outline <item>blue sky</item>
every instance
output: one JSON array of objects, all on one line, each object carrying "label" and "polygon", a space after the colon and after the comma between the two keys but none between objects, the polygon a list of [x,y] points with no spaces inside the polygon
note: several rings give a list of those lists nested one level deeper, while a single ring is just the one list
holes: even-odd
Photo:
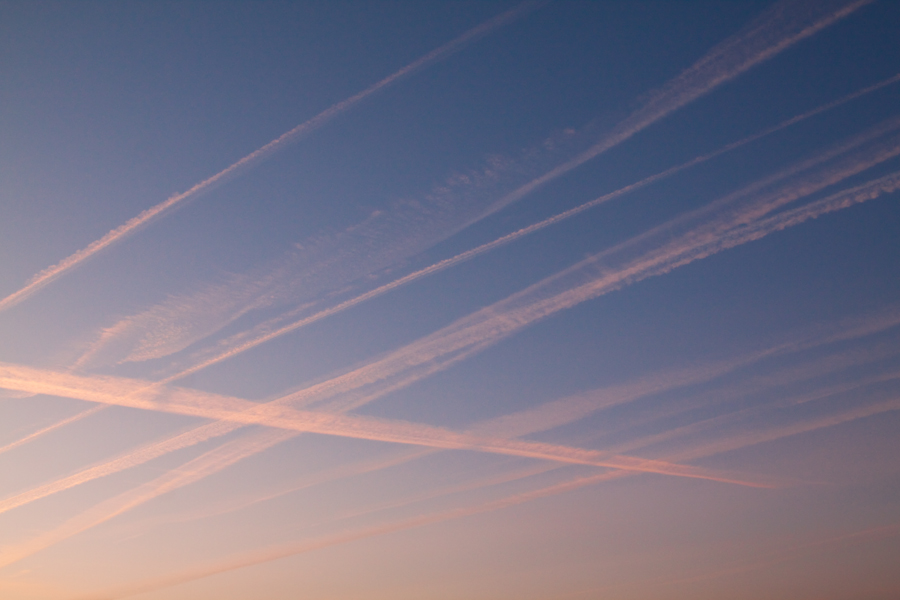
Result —
[{"label": "blue sky", "polygon": [[898,6],[890,2],[557,2],[245,3],[0,3],[0,207],[0,466],[0,591],[10,598],[243,598],[247,597],[410,598],[748,597],[889,598],[898,591],[897,465],[900,298],[897,191],[900,159]]}]

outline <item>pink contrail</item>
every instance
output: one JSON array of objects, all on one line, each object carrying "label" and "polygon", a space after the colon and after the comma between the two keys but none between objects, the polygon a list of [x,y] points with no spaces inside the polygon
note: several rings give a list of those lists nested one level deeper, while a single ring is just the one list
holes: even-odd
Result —
[{"label": "pink contrail", "polygon": [[599,197],[573,208],[474,248],[438,262],[348,300],[242,343],[164,379],[161,383],[170,383],[237,355],[271,340],[336,314],[413,282],[421,278],[435,274],[570,218],[595,207],[664,179],[692,167],[703,163],[817,115],[900,81],[900,74],[894,76],[836,100],[786,120],[776,125],[681,164]]},{"label": "pink contrail", "polygon": [[[427,362],[449,354],[451,361],[461,359],[495,341],[498,330],[505,335],[535,320],[589,298],[622,287],[622,274],[632,279],[628,283],[670,270],[726,248],[755,239],[822,214],[864,201],[895,189],[896,174],[836,195],[803,208],[784,213],[755,225],[741,228],[737,237],[728,231],[730,227],[716,222],[714,227],[705,226],[665,246],[659,251],[648,253],[619,270],[603,274],[606,284],[597,288],[597,282],[555,295],[555,301],[534,313],[535,302],[526,302],[517,311],[521,314],[510,316],[509,300],[498,303],[496,308],[488,309],[487,316],[499,320],[499,325],[472,323],[472,317],[461,321],[466,327],[451,326],[396,353],[396,357],[383,360],[325,383],[277,400],[276,404],[288,404],[313,397],[326,398],[393,375],[399,366],[401,371],[415,366],[417,351],[431,339],[437,347],[427,353],[432,356]],[[808,183],[800,186],[800,192],[809,193],[870,165],[895,152],[893,145],[886,148],[876,147],[877,153],[861,156],[855,155],[838,170],[838,176],[832,172],[817,176],[811,188]],[[446,361],[426,369],[415,371],[398,382],[392,382],[387,389],[393,389],[446,366]],[[362,399],[352,398],[349,404],[331,406],[331,410],[346,410],[385,392],[383,389]],[[763,195],[762,203],[770,210],[786,200],[778,193]],[[133,390],[142,393],[161,389],[153,384],[144,384],[144,388]],[[744,213],[729,215],[739,225],[746,221]],[[800,197],[796,184],[786,199]],[[553,277],[543,283],[532,287],[533,291],[548,283],[553,284],[557,278]],[[220,426],[229,432],[238,426],[233,424]],[[185,444],[191,444],[189,431],[182,439]],[[760,214],[760,209],[751,204],[753,215]],[[538,293],[538,304],[545,304],[547,300],[541,300]],[[706,237],[698,235],[697,231],[706,231]],[[512,297],[517,300],[529,291]],[[209,438],[205,435],[200,435],[198,441]],[[452,340],[463,333],[461,340]],[[456,346],[459,341],[464,342],[462,347]]]},{"label": "pink contrail", "polygon": [[[800,209],[779,215],[758,225],[742,228],[736,238],[721,222],[711,229],[704,227],[708,234],[705,239],[692,232],[659,250],[642,256],[638,259],[581,286],[543,298],[544,292],[516,308],[515,304],[547,285],[556,284],[556,276],[488,309],[463,320],[401,350],[387,358],[322,384],[279,399],[277,404],[288,404],[313,398],[325,399],[386,378],[411,367],[411,373],[398,382],[392,381],[387,389],[393,389],[446,366],[447,362],[438,362],[423,370],[415,368],[417,362],[429,363],[449,354],[449,361],[458,360],[495,342],[499,335],[506,335],[540,318],[640,279],[665,272],[726,248],[755,239],[822,214],[860,202],[895,189],[896,179],[896,174],[853,189]],[[384,393],[383,389],[362,398],[350,398],[350,402],[332,406],[330,410],[345,410]],[[160,387],[148,383],[139,385],[130,393],[158,393]],[[821,187],[836,180],[833,176],[817,179],[817,186]],[[870,161],[856,161],[852,170],[868,165]],[[182,439],[184,444],[190,444],[191,434],[187,432]],[[229,432],[238,425],[219,425]],[[593,267],[590,260],[575,268]],[[744,222],[743,214],[738,214],[737,223]],[[427,351],[424,362],[421,356],[423,346]],[[198,441],[209,438],[198,433]],[[769,206],[773,202],[771,195],[766,197]],[[240,411],[248,408],[242,405],[234,410]],[[98,401],[116,403],[116,399]],[[796,192],[788,195],[796,198]]]},{"label": "pink contrail", "polygon": [[22,288],[0,301],[0,311],[16,305],[69,270],[75,267],[102,250],[116,243],[156,218],[188,200],[208,191],[250,168],[324,125],[335,117],[355,106],[370,96],[396,83],[406,77],[461,50],[468,44],[525,15],[547,2],[540,0],[528,0],[518,6],[495,17],[469,30],[450,42],[438,48],[353,96],[334,105],[275,139],[216,174],[198,183],[185,192],[175,195],[147,210],[60,262],[38,273]]},{"label": "pink contrail", "polygon": [[[85,377],[0,362],[0,386],[9,388],[74,398],[88,401],[252,425],[262,425],[278,429],[436,448],[472,450],[509,455],[648,472],[732,481],[730,477],[701,469],[623,456],[609,456],[594,451],[543,443],[473,435],[415,423],[341,414],[304,411],[273,403],[261,404],[232,397],[181,388],[162,393],[154,391],[143,382],[124,378],[104,377]],[[744,484],[765,486],[769,484],[739,481]]]},{"label": "pink contrail", "polygon": [[477,436],[419,424],[351,416],[298,411],[270,404],[260,405],[239,399],[181,389],[167,396],[150,395],[141,383],[118,378],[89,378],[19,366],[0,364],[0,385],[44,393],[55,393],[86,400],[250,424],[260,424],[280,429],[277,433],[267,430],[229,442],[150,482],[105,501],[70,519],[60,526],[26,541],[0,550],[0,567],[11,564],[110,519],[164,493],[192,483],[292,437],[299,431],[444,449],[464,449],[577,464],[702,479],[761,488],[775,487],[774,483],[761,480],[754,481],[717,471],[546,443]]},{"label": "pink contrail", "polygon": [[[387,524],[326,536],[308,541],[272,547],[248,553],[209,565],[197,567],[166,576],[155,578],[93,596],[83,598],[114,600],[177,585],[218,574],[340,544],[403,530],[502,509],[533,500],[555,495],[629,475],[621,471],[615,471],[580,477],[539,489],[514,495],[472,507],[466,507],[423,515]],[[685,454],[696,458],[709,456],[720,452],[813,430],[828,427],[888,411],[900,410],[900,400],[896,399],[874,405],[852,409],[844,413],[793,426],[777,428],[754,437],[736,440],[730,445],[707,446]],[[892,524],[826,540],[824,543],[897,534],[897,524]]]}]

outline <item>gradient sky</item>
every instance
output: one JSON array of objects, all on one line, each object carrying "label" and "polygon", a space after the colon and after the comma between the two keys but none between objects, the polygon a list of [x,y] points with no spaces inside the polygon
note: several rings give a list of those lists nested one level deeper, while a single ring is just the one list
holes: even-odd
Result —
[{"label": "gradient sky", "polygon": [[0,597],[7,599],[582,599],[891,599],[900,597],[900,48],[900,4],[884,0],[780,0],[776,2],[555,2],[0,2]]}]

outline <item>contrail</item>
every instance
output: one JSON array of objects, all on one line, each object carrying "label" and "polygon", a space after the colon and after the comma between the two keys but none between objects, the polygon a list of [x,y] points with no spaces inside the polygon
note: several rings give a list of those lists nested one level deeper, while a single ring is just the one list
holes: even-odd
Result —
[{"label": "contrail", "polygon": [[[752,227],[744,227],[738,236],[721,235],[727,232],[727,227],[722,230],[721,225],[716,228],[717,236],[710,238],[715,245],[709,247],[709,242],[700,243],[696,234],[686,236],[682,241],[673,243],[677,251],[673,253],[673,245],[663,248],[662,254],[654,253],[643,257],[627,269],[628,275],[634,281],[656,274],[660,274],[678,266],[732,246],[761,237],[767,234],[804,221],[810,218],[845,207],[853,203],[865,201],[886,192],[896,189],[898,176],[895,174],[835,195],[826,199],[799,209],[783,213]],[[622,286],[621,273],[614,272],[611,282],[607,281],[605,290],[603,286],[597,288],[595,283],[586,297],[584,290],[575,290],[578,294],[572,298],[572,291],[557,294],[553,310],[542,308],[534,314],[534,303],[526,303],[522,308],[527,310],[529,316],[523,320],[521,316],[510,318],[503,316],[504,311],[498,311],[495,307],[490,314],[494,317],[501,317],[501,333],[508,334],[510,325],[514,329],[526,325],[533,320],[602,293]],[[483,334],[470,333],[463,329],[466,334],[462,340],[468,342],[463,348],[468,347],[469,352],[476,351],[492,341],[492,337],[497,334],[496,326],[491,326],[486,333],[490,334],[486,339]],[[341,389],[335,390],[335,380],[326,383],[326,391],[333,392],[345,391],[367,384],[372,377],[363,377],[360,383],[360,373],[352,372],[336,379],[347,379],[350,387],[343,385]],[[409,367],[412,360],[409,350],[413,350],[412,356],[422,343],[413,343],[406,351],[402,351],[397,355],[402,367]],[[446,347],[446,332],[460,329],[452,326],[436,334],[425,339],[426,343],[431,338],[438,342],[443,341]],[[280,399],[279,403],[291,403],[295,401],[298,394],[308,396],[309,389]],[[386,365],[384,360],[362,369],[364,371],[380,365],[382,373],[391,360]],[[819,187],[833,182],[835,178],[820,178],[816,181]],[[356,398],[352,405],[333,407],[331,409],[346,410],[354,405],[358,405],[360,401]],[[228,431],[235,429],[236,425],[218,425]],[[866,161],[850,163],[858,167],[868,165]],[[183,439],[185,443],[190,443],[190,431]],[[243,406],[235,408],[238,412],[249,407]],[[448,354],[446,349],[435,355]],[[422,373],[413,373],[412,378],[418,377]],[[133,390],[137,392],[146,390],[146,387]],[[475,343],[468,339],[475,334]],[[198,439],[209,439],[204,435],[200,435]],[[673,258],[679,258],[679,262],[673,263]],[[560,298],[567,296],[569,298],[561,302]],[[509,304],[507,300],[498,305]],[[472,321],[469,317],[462,322]],[[532,289],[540,289],[541,284]],[[25,391],[37,391],[29,388]],[[98,400],[105,403],[110,400]],[[207,413],[199,416],[211,416]],[[685,246],[684,239],[689,241]],[[458,355],[450,359],[458,359]],[[384,379],[383,374],[378,379]],[[767,201],[772,202],[769,196]],[[609,274],[605,277],[608,281]],[[455,351],[451,346],[450,351]],[[550,278],[551,282],[556,278]],[[486,311],[480,311],[481,315]]]},{"label": "contrail", "polygon": [[[20,439],[0,447],[0,454],[4,453],[25,444],[30,442],[39,437],[96,413],[107,407],[101,405],[89,409],[55,423],[30,434]],[[3,508],[0,508],[1,513]]]},{"label": "contrail", "polygon": [[[517,437],[548,430],[579,419],[600,409],[626,403],[645,396],[709,380],[765,357],[790,351],[792,344],[784,344],[729,361],[718,361],[710,365],[660,373],[637,381],[565,397],[537,407],[481,422],[466,429],[470,433],[495,437]],[[172,452],[230,433],[242,427],[239,423],[220,421],[198,427],[160,441],[155,441],[117,457],[83,469],[75,473],[0,500],[0,514],[7,511],[81,484],[131,468]],[[336,476],[346,476],[356,473],[355,468],[378,469],[394,464],[394,458],[387,462],[377,461],[374,468],[366,461],[365,466],[339,470]],[[268,430],[249,434],[255,439],[269,435],[275,444],[282,440],[282,432]],[[419,450],[404,457],[401,462],[429,454],[429,450]],[[312,485],[307,480],[299,487],[295,486],[282,493]],[[247,445],[254,446],[262,442],[247,440]],[[89,411],[103,410],[103,405]]]},{"label": "contrail", "polygon": [[[531,288],[461,321],[403,349],[380,361],[329,381],[281,398],[276,402],[283,404],[328,398],[393,376],[397,371],[412,370],[410,374],[396,382],[389,382],[389,389],[401,386],[426,374],[446,367],[448,358],[427,368],[416,370],[417,364],[429,363],[448,355],[451,362],[475,352],[535,320],[640,279],[665,272],[726,248],[752,240],[819,215],[895,190],[897,174],[841,193],[805,207],[781,214],[754,227],[744,227],[738,237],[728,234],[728,228],[719,223],[705,242],[693,231],[657,251],[625,264],[623,269],[604,272],[578,287],[543,298],[547,293],[542,288],[557,283],[557,275]],[[352,398],[348,401],[332,403],[331,410],[348,410],[375,396],[371,392],[368,398]],[[816,186],[821,187],[835,181],[834,176],[817,178]],[[594,267],[593,258],[581,263],[569,271]],[[851,161],[851,167],[858,169],[870,163],[866,161]],[[182,439],[184,444],[191,444],[191,435],[189,431]],[[230,432],[237,424],[216,426]],[[148,389],[154,384],[143,384],[135,392]],[[207,435],[198,432],[198,440],[208,439]],[[772,194],[764,197],[771,207]],[[420,355],[423,348],[428,351],[424,359]],[[743,215],[739,213],[738,223],[744,222]],[[538,296],[528,301],[529,294]],[[789,198],[798,196],[794,191]]]},{"label": "contrail", "polygon": [[[461,360],[530,324],[555,313],[651,276],[665,273],[679,266],[739,243],[732,232],[787,203],[794,201],[895,156],[900,152],[900,141],[895,134],[887,141],[870,146],[833,164],[808,173],[805,178],[753,194],[736,194],[714,203],[719,213],[724,213],[678,235],[670,225],[661,226],[633,240],[591,257],[528,288],[456,322],[375,362],[324,382],[299,390],[283,399],[299,406],[317,404],[337,395],[343,396],[326,407],[330,411],[368,402],[365,387],[376,384],[397,389]],[[894,190],[888,179],[871,182],[873,194],[878,195]],[[708,207],[672,221],[677,226],[708,215]],[[790,226],[816,216],[815,209],[808,213],[792,213]],[[655,243],[658,248],[647,251],[648,242]],[[710,244],[721,243],[717,251]],[[866,196],[851,201],[871,199]],[[772,231],[766,230],[760,237]]]},{"label": "contrail", "polygon": [[[802,114],[714,151],[593,200],[528,227],[423,269],[357,297],[252,340],[158,382],[159,385],[166,384],[303,326],[331,315],[417,279],[472,258],[508,242],[570,217],[613,198],[715,157],[777,131],[899,81],[899,74]],[[0,502],[0,512],[93,479],[137,465],[172,451],[236,430],[240,425],[228,423],[201,427],[193,440],[190,434],[184,434],[140,450],[134,453],[31,490],[27,493]],[[0,450],[4,451],[79,418],[85,417],[100,409],[95,408],[43,430]],[[889,321],[893,323],[893,317],[889,315]],[[539,419],[547,417],[542,413]],[[547,407],[538,410],[551,410]],[[507,437],[516,437],[510,433]]]},{"label": "contrail", "polygon": [[573,208],[474,248],[438,262],[348,300],[241,343],[229,349],[166,378],[161,382],[170,383],[237,355],[271,340],[336,314],[413,282],[421,278],[432,275],[481,255],[619,197],[635,191],[692,167],[703,163],[793,125],[899,81],[900,73],[880,82],[804,113],[706,154],[589,201]]},{"label": "contrail", "polygon": [[536,189],[592,159],[628,139],[647,127],[755,66],[773,57],[787,48],[869,4],[871,0],[824,2],[819,1],[790,0],[780,2],[763,13],[741,32],[719,44],[693,65],[654,94],[649,101],[622,122],[593,146],[569,161],[530,182],[497,201],[485,214],[490,214],[522,198]]},{"label": "contrail", "polygon": [[[545,443],[481,436],[415,423],[341,414],[304,411],[272,403],[261,404],[232,397],[181,388],[171,390],[167,393],[151,392],[143,382],[124,378],[102,377],[85,377],[0,362],[0,386],[5,387],[102,403],[238,423],[245,425],[263,425],[277,429],[438,448],[471,450],[579,464],[703,478],[712,478],[732,482],[730,478],[701,469],[629,457],[609,456],[593,451]],[[744,484],[765,486],[769,484],[740,481]]]},{"label": "contrail", "polygon": [[[478,435],[507,438],[518,437],[549,430],[580,419],[599,410],[628,403],[641,398],[710,380],[760,360],[831,343],[837,339],[842,340],[865,336],[897,325],[900,321],[900,314],[879,314],[862,323],[854,321],[837,333],[829,332],[821,339],[801,339],[776,345],[735,359],[718,361],[704,366],[664,371],[635,381],[565,397],[531,408],[487,420],[468,427],[465,431]],[[239,429],[242,425],[226,422],[215,422],[133,450],[124,455],[10,497],[0,500],[0,513],[10,510],[86,482],[131,468],[171,452],[194,445]],[[318,483],[393,466],[431,454],[435,450],[417,450],[396,458],[369,461],[340,468],[254,501],[260,501],[309,487]],[[283,432],[267,430],[250,434],[253,439],[245,441],[249,450],[260,447],[268,435],[273,446],[283,440]],[[843,354],[836,360],[818,361],[816,373],[799,373],[801,378],[857,363],[849,363]],[[210,456],[220,452],[230,457],[234,452],[229,449],[215,449],[206,454]],[[751,389],[774,385],[770,376]],[[222,469],[234,463],[229,457],[219,463]],[[795,382],[798,374],[790,372],[788,381]],[[776,384],[785,382],[783,376]]]},{"label": "contrail", "polygon": [[[787,0],[766,11],[741,32],[715,47],[700,60],[676,78],[670,81],[638,110],[592,147],[575,158],[535,179],[495,202],[491,207],[458,226],[459,230],[525,195],[621,142],[661,118],[698,98],[724,82],[736,77],[754,65],[771,57],[800,40],[848,15],[869,1],[865,0],[848,3],[843,0],[813,3]],[[417,276],[423,276],[443,269],[473,257],[496,246],[491,246],[477,250],[454,261],[444,263]],[[315,316],[298,324],[287,326],[287,331],[314,321]],[[358,300],[363,301],[394,288],[388,287]],[[867,93],[890,83],[884,82],[860,93]],[[354,305],[354,300],[341,304],[340,311]],[[395,285],[402,285],[416,278],[412,276]],[[321,318],[333,314],[336,310],[328,310]],[[131,358],[139,359],[145,353],[139,352]],[[514,238],[498,241],[497,246],[508,242]],[[127,326],[131,325],[131,319],[122,322]],[[272,338],[265,334],[261,342]],[[214,363],[204,361],[204,367]],[[837,100],[833,106],[843,103]],[[100,346],[108,340],[100,340]],[[249,347],[241,343],[241,348]]]},{"label": "contrail", "polygon": [[0,301],[0,311],[16,305],[67,271],[80,264],[98,252],[123,239],[151,221],[188,200],[208,191],[258,164],[262,161],[324,125],[335,117],[355,106],[370,96],[385,89],[412,74],[461,50],[470,43],[542,6],[548,0],[528,0],[523,3],[469,30],[450,42],[434,50],[353,96],[334,105],[275,139],[216,174],[198,183],[185,192],[175,195],[147,210],[60,262],[38,273],[22,288]]},{"label": "contrail", "polygon": [[[323,537],[298,543],[270,547],[204,566],[200,566],[177,573],[152,579],[92,596],[83,597],[79,600],[114,600],[168,587],[318,549],[403,530],[502,509],[533,500],[560,494],[605,481],[619,478],[627,474],[617,471],[581,477],[528,492],[517,494],[476,506],[449,510],[415,517],[391,523]],[[804,432],[827,427],[884,412],[900,410],[900,400],[896,399],[871,406],[856,408],[839,415],[819,419],[803,425],[779,428],[759,436],[738,441],[729,446],[706,447],[691,453],[695,457],[705,457],[724,451],[731,450],[761,441],[768,441]],[[880,528],[845,537],[865,536],[882,532]],[[894,534],[897,525],[890,525],[885,531]]]},{"label": "contrail", "polygon": [[270,404],[263,405],[218,395],[179,390],[167,397],[150,397],[137,381],[114,378],[88,378],[26,367],[0,364],[0,385],[44,393],[55,393],[80,399],[251,424],[260,424],[281,429],[276,435],[267,430],[229,442],[139,487],[102,502],[53,529],[28,541],[0,549],[0,567],[9,565],[112,518],[166,492],[197,481],[234,463],[293,437],[297,431],[439,448],[475,450],[512,456],[702,479],[761,488],[775,488],[775,483],[760,480],[754,481],[717,471],[546,443],[477,436],[419,424],[351,416],[298,411]]}]

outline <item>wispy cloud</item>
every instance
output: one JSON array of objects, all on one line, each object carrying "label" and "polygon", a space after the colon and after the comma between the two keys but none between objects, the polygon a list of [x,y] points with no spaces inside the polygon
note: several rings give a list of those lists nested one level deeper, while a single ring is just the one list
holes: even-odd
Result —
[{"label": "wispy cloud", "polygon": [[0,300],[0,311],[16,305],[66,272],[80,264],[102,250],[118,242],[160,216],[255,166],[264,160],[324,125],[337,116],[352,108],[367,98],[410,75],[463,49],[466,45],[527,14],[547,2],[529,0],[469,30],[453,40],[436,49],[362,91],[332,106],[275,139],[216,174],[198,183],[185,192],[175,195],[147,210],[60,262],[38,273],[21,289]]}]

